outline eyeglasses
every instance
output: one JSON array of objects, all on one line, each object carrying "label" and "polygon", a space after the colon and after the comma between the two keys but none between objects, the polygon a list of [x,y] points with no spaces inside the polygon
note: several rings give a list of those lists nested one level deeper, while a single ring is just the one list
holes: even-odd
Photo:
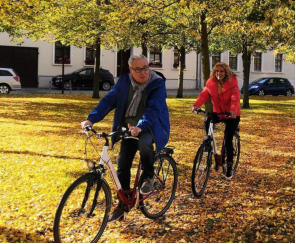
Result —
[{"label": "eyeglasses", "polygon": [[132,68],[131,66],[131,69],[137,73],[146,72],[149,70],[149,66],[146,66],[142,68]]}]

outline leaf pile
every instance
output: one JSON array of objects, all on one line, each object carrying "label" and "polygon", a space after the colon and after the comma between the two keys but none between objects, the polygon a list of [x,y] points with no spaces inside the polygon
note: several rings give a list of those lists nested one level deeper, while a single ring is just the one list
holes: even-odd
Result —
[{"label": "leaf pile", "polygon": [[[203,135],[203,118],[191,113],[190,108],[195,99],[189,97],[184,99],[168,98],[171,124],[171,134],[169,144],[175,147],[174,157],[178,164],[179,182],[175,200],[163,218],[152,220],[145,218],[139,210],[132,209],[125,221],[108,224],[100,242],[209,242],[295,242],[295,116],[294,99],[283,97],[267,97],[261,98],[253,97],[250,101],[251,109],[242,111],[240,126],[241,146],[241,156],[238,171],[232,181],[226,181],[219,172],[211,171],[210,179],[203,197],[199,200],[193,197],[191,190],[191,174],[192,162]],[[89,95],[9,95],[0,97],[0,206],[0,242],[53,242],[52,228],[54,216],[59,200],[69,185],[78,177],[88,171],[84,159],[84,136],[80,134],[80,121],[84,120],[98,101],[91,99]],[[111,130],[113,114],[111,113],[95,128],[107,132]],[[223,125],[217,125],[218,142],[223,137]],[[117,154],[119,145],[113,153]]]}]

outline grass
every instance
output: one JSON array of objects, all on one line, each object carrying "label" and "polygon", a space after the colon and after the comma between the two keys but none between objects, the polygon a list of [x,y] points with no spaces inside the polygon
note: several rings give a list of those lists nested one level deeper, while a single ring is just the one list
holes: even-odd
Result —
[{"label": "grass", "polygon": [[[191,114],[190,107],[196,98],[190,97],[179,99],[171,97],[167,100],[170,112],[171,132],[169,144],[175,146],[174,158],[178,162],[179,182],[176,198],[165,219],[154,221],[147,219],[137,210],[132,210],[126,223],[108,224],[105,233],[100,241],[107,242],[275,242],[294,242],[295,238],[294,226],[295,210],[295,171],[294,167],[295,157],[295,98],[279,97],[251,97],[250,103],[251,109],[243,109],[240,123],[242,148],[241,161],[237,174],[231,182],[225,182],[219,173],[212,171],[210,180],[203,199],[199,201],[193,197],[190,187],[190,178],[193,159],[203,134],[203,117]],[[52,228],[55,211],[60,198],[71,182],[88,170],[84,161],[84,136],[80,134],[80,121],[84,120],[98,101],[87,95],[59,95],[6,95],[0,97],[0,190],[0,242],[52,242]],[[113,114],[111,113],[96,128],[107,132],[111,130]],[[222,127],[217,132],[222,135]]]}]

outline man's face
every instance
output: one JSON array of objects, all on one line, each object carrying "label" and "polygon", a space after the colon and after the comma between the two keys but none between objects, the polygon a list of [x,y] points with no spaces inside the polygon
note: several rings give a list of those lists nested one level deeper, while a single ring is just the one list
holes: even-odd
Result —
[{"label": "man's face", "polygon": [[150,73],[149,66],[146,60],[144,59],[135,59],[129,68],[132,75],[135,80],[139,83],[144,83],[148,81]]}]

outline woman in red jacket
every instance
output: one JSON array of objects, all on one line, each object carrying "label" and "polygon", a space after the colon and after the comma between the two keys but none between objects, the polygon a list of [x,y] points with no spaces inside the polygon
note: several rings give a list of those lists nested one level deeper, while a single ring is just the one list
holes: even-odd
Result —
[{"label": "woman in red jacket", "polygon": [[[201,93],[193,105],[192,110],[193,112],[199,108],[210,98],[213,105],[213,112],[219,113],[223,113],[225,112],[230,113],[230,117],[220,116],[215,116],[214,119],[215,122],[224,121],[226,123],[224,135],[225,135],[225,144],[227,152],[227,171],[226,176],[228,180],[232,178],[233,150],[233,146],[232,142],[233,136],[235,131],[238,126],[240,119],[240,96],[238,82],[235,74],[231,70],[229,66],[224,63],[220,62],[215,65],[212,71],[210,77],[206,82],[206,86]],[[207,132],[209,127],[210,118],[206,118],[205,126]],[[218,166],[216,163],[215,169],[218,170]]]}]

